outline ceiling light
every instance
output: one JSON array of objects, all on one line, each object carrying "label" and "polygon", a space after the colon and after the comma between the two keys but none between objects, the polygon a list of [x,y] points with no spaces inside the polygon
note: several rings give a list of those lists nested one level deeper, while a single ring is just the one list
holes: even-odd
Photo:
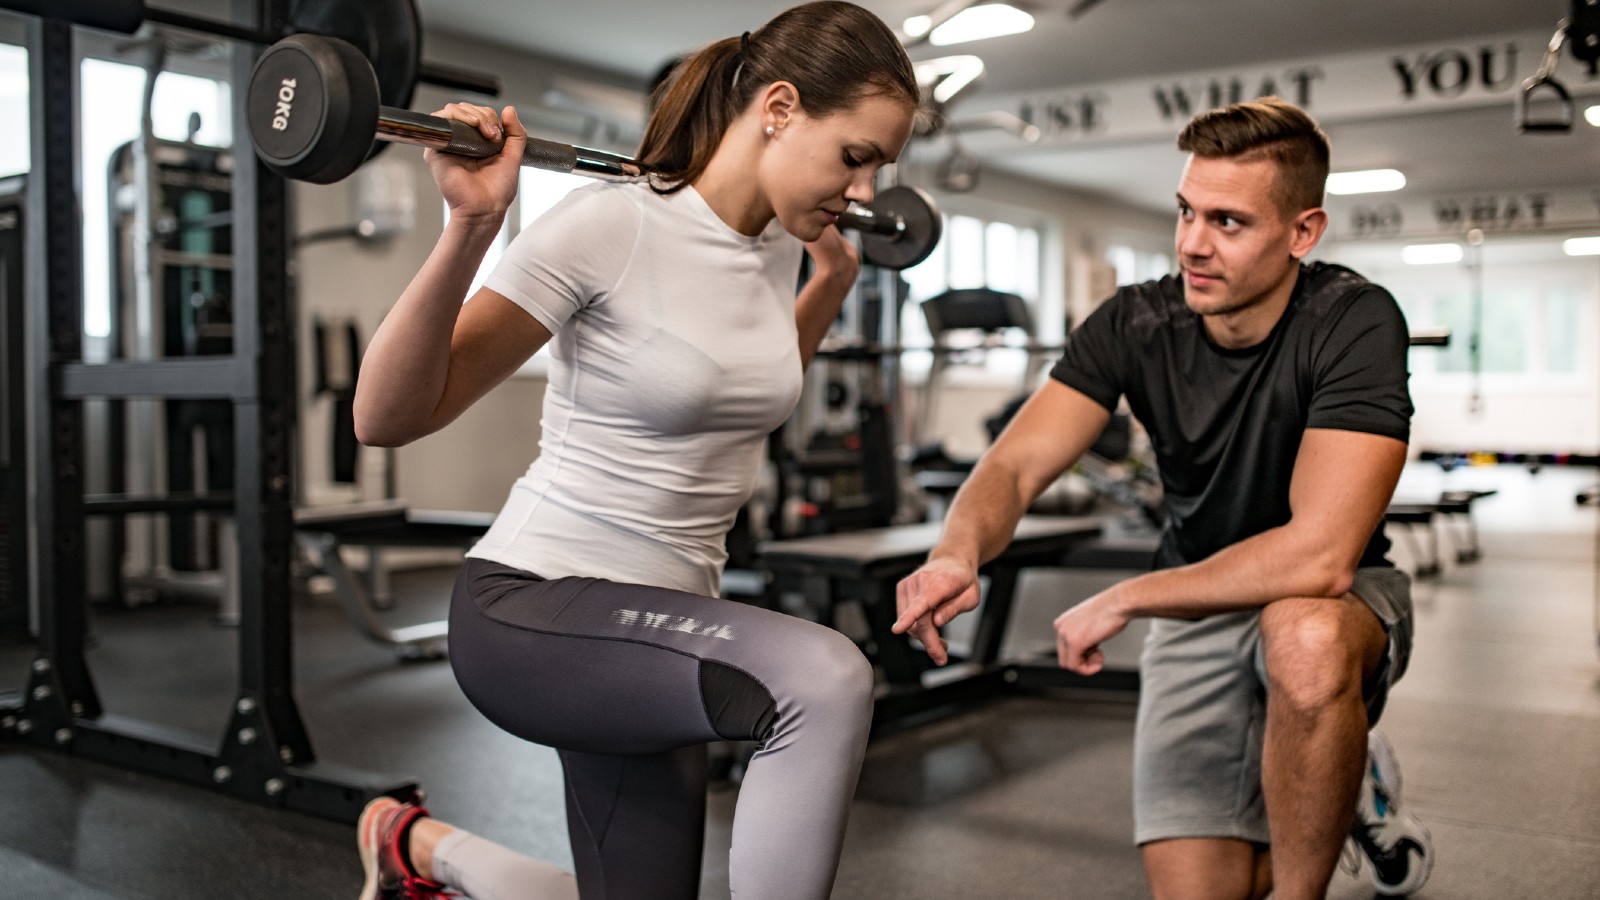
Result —
[{"label": "ceiling light", "polygon": [[914,67],[920,84],[931,87],[932,97],[937,104],[945,104],[984,74],[985,68],[981,58],[969,54],[936,58],[919,62]]},{"label": "ceiling light", "polygon": [[1405,176],[1400,171],[1393,169],[1375,169],[1334,173],[1327,176],[1326,189],[1329,194],[1344,195],[1396,191],[1404,187],[1406,183]]},{"label": "ceiling light", "polygon": [[[1035,20],[1029,13],[1003,3],[972,6],[950,18],[932,30],[929,41],[937,47],[1025,32],[1032,29]],[[906,19],[902,27],[906,34],[915,38],[927,34],[932,21],[931,16],[918,16]]]},{"label": "ceiling light", "polygon": [[1563,252],[1569,256],[1587,256],[1600,255],[1600,236],[1585,237],[1568,239],[1563,242]]},{"label": "ceiling light", "polygon": [[1600,127],[1600,105],[1588,107],[1585,111],[1584,116],[1591,126]]},{"label": "ceiling light", "polygon": [[1443,264],[1459,262],[1463,257],[1463,251],[1460,245],[1455,243],[1441,243],[1437,244],[1421,244],[1409,245],[1402,248],[1402,258],[1405,263],[1413,265],[1422,265]]},{"label": "ceiling light", "polygon": [[968,131],[986,128],[1000,129],[1012,134],[1025,142],[1036,143],[1043,138],[1040,129],[1011,113],[1001,110],[992,110],[950,123],[951,131]]}]

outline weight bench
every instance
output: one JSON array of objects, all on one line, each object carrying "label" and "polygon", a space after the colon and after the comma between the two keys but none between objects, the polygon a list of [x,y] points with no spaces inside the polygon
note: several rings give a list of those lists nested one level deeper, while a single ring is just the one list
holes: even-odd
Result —
[{"label": "weight bench", "polygon": [[1451,540],[1458,562],[1470,562],[1481,558],[1481,548],[1475,523],[1471,515],[1471,506],[1476,500],[1495,495],[1497,490],[1483,490],[1442,491],[1437,507],[1445,523],[1453,523],[1454,528],[1446,526],[1446,534]]},{"label": "weight bench", "polygon": [[[467,549],[487,530],[495,517],[492,513],[411,510],[401,502],[383,501],[371,503],[298,509],[294,514],[296,539],[322,572],[331,577],[340,606],[364,636],[380,644],[395,648],[403,659],[436,659],[445,656],[447,623],[442,620],[390,629],[375,614],[383,605],[382,571],[375,556],[379,548],[397,547],[414,548],[437,547]],[[339,551],[346,546],[366,547],[373,555],[365,584],[352,572]]]},{"label": "weight bench", "polygon": [[[1444,491],[1436,501],[1403,500],[1391,503],[1385,514],[1385,522],[1405,526],[1396,531],[1412,551],[1417,563],[1415,575],[1419,579],[1437,576],[1441,570],[1441,553],[1434,523],[1437,518],[1451,543],[1457,561],[1463,563],[1474,561],[1482,556],[1475,524],[1471,516],[1472,503],[1496,493],[1493,489]],[[1423,531],[1426,537],[1420,542],[1415,535],[1418,530]]]},{"label": "weight bench", "polygon": [[938,668],[907,637],[890,631],[897,616],[896,585],[922,564],[942,533],[940,523],[923,523],[766,542],[758,548],[761,560],[780,586],[801,581],[822,591],[826,617],[842,599],[860,600],[870,635],[863,650],[884,675],[875,703],[873,731],[879,731],[910,719],[997,695],[1008,690],[1066,686],[1137,692],[1138,672],[1106,671],[1089,678],[1049,665],[1001,659],[1001,646],[1010,620],[1018,577],[1027,566],[1058,566],[1076,547],[1101,535],[1101,521],[1088,517],[1023,517],[1008,548],[981,570],[989,580],[968,654]]},{"label": "weight bench", "polygon": [[[1385,514],[1385,523],[1404,526],[1395,530],[1410,550],[1415,561],[1414,577],[1421,579],[1437,576],[1441,570],[1437,534],[1433,526],[1434,518],[1439,511],[1437,502],[1398,502],[1389,504]],[[1424,534],[1423,539],[1419,540],[1416,534],[1419,530]]]}]

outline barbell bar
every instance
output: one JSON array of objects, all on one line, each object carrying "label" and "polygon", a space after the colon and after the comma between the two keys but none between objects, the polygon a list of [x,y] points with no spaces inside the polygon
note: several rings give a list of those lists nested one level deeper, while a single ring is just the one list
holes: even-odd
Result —
[{"label": "barbell bar", "polygon": [[[322,184],[334,183],[353,173],[368,156],[373,140],[417,145],[472,158],[486,158],[500,153],[502,143],[486,139],[474,125],[383,105],[370,63],[355,47],[339,39],[303,34],[286,37],[269,47],[258,60],[246,91],[247,117],[252,144],[267,167],[286,178]],[[917,188],[898,186],[881,191],[871,206],[851,206],[839,217],[838,226],[861,231],[863,262],[885,268],[903,269],[923,261],[932,251],[942,234],[942,219],[931,197]],[[522,165],[553,171],[607,177],[640,176],[640,166],[630,157],[529,136],[521,160]]]}]

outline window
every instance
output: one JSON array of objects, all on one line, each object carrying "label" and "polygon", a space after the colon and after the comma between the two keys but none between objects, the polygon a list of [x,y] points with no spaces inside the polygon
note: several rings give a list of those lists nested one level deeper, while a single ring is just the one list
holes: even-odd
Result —
[{"label": "window", "polygon": [[30,135],[29,80],[26,49],[14,45],[0,44],[0,121],[8,123],[20,123],[22,127],[8,127],[0,130],[0,177],[26,172],[30,166]]},{"label": "window", "polygon": [[581,175],[528,168],[521,172],[518,198],[519,212],[519,231],[552,207],[574,189],[585,184],[591,183],[593,179]]},{"label": "window", "polygon": [[1391,291],[1399,302],[1411,329],[1449,328],[1450,345],[1411,354],[1411,370],[1424,382],[1461,380],[1473,372],[1472,337],[1479,335],[1479,371],[1503,384],[1545,379],[1568,380],[1587,378],[1593,367],[1582,352],[1584,338],[1594,332],[1594,262],[1560,255],[1558,240],[1504,237],[1475,249],[1461,264],[1416,266],[1398,265],[1397,247],[1340,248],[1340,260]]},{"label": "window", "polygon": [[1576,284],[1555,285],[1545,293],[1542,322],[1545,352],[1545,367],[1548,372],[1573,375],[1579,374],[1580,334],[1583,333],[1585,306],[1581,289]]},{"label": "window", "polygon": [[[483,260],[468,292],[468,298],[476,293],[493,270],[513,237],[563,198],[572,189],[592,181],[588,176],[525,167],[520,174],[518,193],[515,203],[515,214],[508,214],[507,220]],[[444,209],[444,221],[448,223],[449,211],[447,204]]]},{"label": "window", "polygon": [[[109,335],[111,310],[108,190],[110,160],[119,147],[139,137],[146,71],[138,67],[93,58],[83,60],[80,78],[80,123],[93,123],[93,127],[80,126],[84,280],[84,334],[96,337]],[[158,76],[151,106],[152,127],[156,138],[179,141],[188,140],[191,114],[198,114],[200,127],[192,140],[212,147],[232,144],[231,89],[225,82],[165,71]]]},{"label": "window", "polygon": [[[1028,302],[1038,320],[1042,286],[1042,249],[1040,228],[962,215],[948,215],[941,240],[927,260],[900,273],[909,286],[908,299],[901,316],[901,343],[910,346],[927,346],[933,342],[919,303],[947,290],[983,287],[1019,294]],[[908,354],[903,360],[908,371],[925,374],[931,364],[926,354]],[[998,370],[1009,373],[1022,364],[1019,360],[1016,366],[998,362]]]},{"label": "window", "polygon": [[[1514,375],[1574,375],[1579,373],[1578,336],[1583,332],[1583,308],[1576,288],[1567,284],[1531,281],[1484,288],[1479,331],[1480,372]],[[1473,298],[1471,289],[1434,292],[1430,302],[1402,302],[1411,327],[1444,327],[1451,330],[1451,344],[1431,354],[1435,373],[1466,373],[1472,371],[1471,340],[1474,330]]]},{"label": "window", "polygon": [[1139,282],[1137,255],[1133,248],[1119,245],[1108,248],[1106,255],[1106,262],[1113,267],[1116,273],[1116,282],[1119,287]]},{"label": "window", "polygon": [[987,272],[985,231],[983,222],[975,218],[964,216],[951,216],[944,239],[950,250],[948,257],[949,265],[946,275],[946,288],[953,289],[984,287]]},{"label": "window", "polygon": [[1113,245],[1106,250],[1106,263],[1115,270],[1117,286],[1124,286],[1162,278],[1172,272],[1172,261],[1165,253],[1151,253],[1141,252],[1132,247],[1123,245]]}]

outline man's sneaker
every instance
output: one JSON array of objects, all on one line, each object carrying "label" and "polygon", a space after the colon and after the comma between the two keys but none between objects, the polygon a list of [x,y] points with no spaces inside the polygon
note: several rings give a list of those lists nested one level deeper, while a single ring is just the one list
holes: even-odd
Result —
[{"label": "man's sneaker", "polygon": [[1377,893],[1387,896],[1407,895],[1421,888],[1428,879],[1433,859],[1431,836],[1424,824],[1401,807],[1401,777],[1398,763],[1391,745],[1381,732],[1373,729],[1369,734],[1369,758],[1358,801],[1356,819],[1351,829],[1350,852],[1346,854],[1346,862],[1353,875],[1359,873],[1361,856],[1371,864],[1371,874]]},{"label": "man's sneaker", "polygon": [[458,895],[447,893],[443,885],[419,877],[407,863],[405,854],[401,852],[400,841],[411,823],[427,815],[427,810],[418,804],[403,803],[391,797],[383,796],[373,800],[364,808],[358,821],[358,844],[366,878],[359,900],[420,900]]}]

